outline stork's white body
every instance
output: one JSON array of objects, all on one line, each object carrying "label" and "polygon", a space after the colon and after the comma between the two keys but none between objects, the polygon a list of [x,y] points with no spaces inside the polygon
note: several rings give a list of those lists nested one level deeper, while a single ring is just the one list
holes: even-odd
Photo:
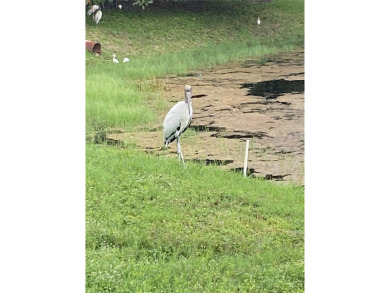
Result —
[{"label": "stork's white body", "polygon": [[261,22],[259,17],[258,18],[257,23],[259,26]]},{"label": "stork's white body", "polygon": [[119,63],[119,62],[116,58],[116,54],[113,54],[113,62],[115,63]]},{"label": "stork's white body", "polygon": [[96,23],[97,24],[98,24],[102,17],[102,12],[99,8],[93,15],[93,19]]},{"label": "stork's white body", "polygon": [[164,145],[166,146],[172,142],[176,139],[187,129],[191,122],[192,110],[192,106],[189,106],[184,100],[175,104],[170,110],[167,114],[164,121]]},{"label": "stork's white body", "polygon": [[129,62],[129,58],[125,57],[123,60],[123,63],[128,62]]},{"label": "stork's white body", "polygon": [[175,140],[177,140],[177,151],[179,155],[179,159],[184,163],[184,158],[181,150],[180,143],[180,137],[186,130],[191,124],[193,111],[191,98],[192,94],[191,92],[192,90],[191,86],[186,85],[185,90],[185,100],[177,103],[173,106],[167,114],[164,120],[163,127],[164,125],[164,146],[166,147]]},{"label": "stork's white body", "polygon": [[122,5],[118,5],[118,8],[121,9],[122,7]]}]

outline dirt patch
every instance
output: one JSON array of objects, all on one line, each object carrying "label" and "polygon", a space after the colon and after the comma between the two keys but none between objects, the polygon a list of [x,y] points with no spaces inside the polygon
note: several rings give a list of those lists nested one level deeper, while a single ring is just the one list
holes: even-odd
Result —
[{"label": "dirt patch", "polygon": [[[165,98],[173,104],[183,99],[183,90],[186,83],[193,86],[193,119],[191,128],[199,132],[195,135],[183,134],[181,141],[182,149],[185,159],[209,164],[214,163],[224,169],[242,170],[244,158],[245,140],[250,139],[250,145],[248,167],[253,176],[260,176],[270,180],[283,181],[292,181],[299,184],[304,184],[304,51],[295,51],[280,54],[272,57],[270,61],[263,64],[257,60],[249,60],[229,63],[211,70],[199,72],[178,77],[169,77],[166,86]],[[111,134],[107,136],[111,139],[136,143],[140,149],[160,155],[176,156],[176,143],[172,144],[169,150],[162,150],[162,128],[158,124],[152,132]]]}]

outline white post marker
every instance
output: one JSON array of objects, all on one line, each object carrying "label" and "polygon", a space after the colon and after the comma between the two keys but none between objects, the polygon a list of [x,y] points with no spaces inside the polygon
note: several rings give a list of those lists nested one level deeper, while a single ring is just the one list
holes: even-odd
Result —
[{"label": "white post marker", "polygon": [[249,142],[249,140],[246,140],[245,158],[244,162],[244,166],[243,173],[244,177],[246,177],[247,164],[248,158]]}]

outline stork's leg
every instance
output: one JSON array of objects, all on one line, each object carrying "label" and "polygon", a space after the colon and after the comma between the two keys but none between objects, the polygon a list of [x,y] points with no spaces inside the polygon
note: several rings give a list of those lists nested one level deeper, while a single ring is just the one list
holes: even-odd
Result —
[{"label": "stork's leg", "polygon": [[180,143],[180,135],[177,139],[177,149],[179,157],[179,162],[181,159],[183,163],[185,166],[185,163],[181,148]]}]

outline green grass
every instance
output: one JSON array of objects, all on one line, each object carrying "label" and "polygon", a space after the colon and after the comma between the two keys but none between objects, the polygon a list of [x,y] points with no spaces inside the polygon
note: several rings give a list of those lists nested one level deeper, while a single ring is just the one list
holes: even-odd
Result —
[{"label": "green grass", "polygon": [[[167,6],[151,7],[144,11],[132,9],[128,10],[108,9],[103,11],[103,17],[101,23],[97,26],[88,16],[86,23],[86,39],[97,41],[102,44],[103,56],[110,58],[113,52],[130,57],[146,56],[150,54],[159,55],[175,52],[190,48],[210,48],[217,45],[230,43],[248,46],[263,46],[280,48],[284,46],[303,45],[303,36],[304,0],[279,0],[268,3],[248,3],[244,1],[209,1],[203,2],[195,1],[175,4]],[[259,28],[256,21],[259,15],[263,21]]]},{"label": "green grass", "polygon": [[110,127],[134,127],[140,124],[144,124],[149,122],[155,117],[153,111],[147,104],[148,95],[137,90],[137,85],[133,83],[128,83],[112,78],[112,76],[106,72],[92,74],[86,80],[86,95],[87,99],[86,108],[86,119],[87,131],[95,130],[102,126],[103,128]]},{"label": "green grass", "polygon": [[241,174],[228,172],[212,167],[189,163],[185,169],[175,160],[146,155],[129,148],[116,148],[100,145],[87,145],[86,210],[86,240],[87,257],[86,270],[87,292],[238,292],[303,292],[304,212],[303,188],[291,186],[277,186],[271,182],[254,179],[243,178]]}]

